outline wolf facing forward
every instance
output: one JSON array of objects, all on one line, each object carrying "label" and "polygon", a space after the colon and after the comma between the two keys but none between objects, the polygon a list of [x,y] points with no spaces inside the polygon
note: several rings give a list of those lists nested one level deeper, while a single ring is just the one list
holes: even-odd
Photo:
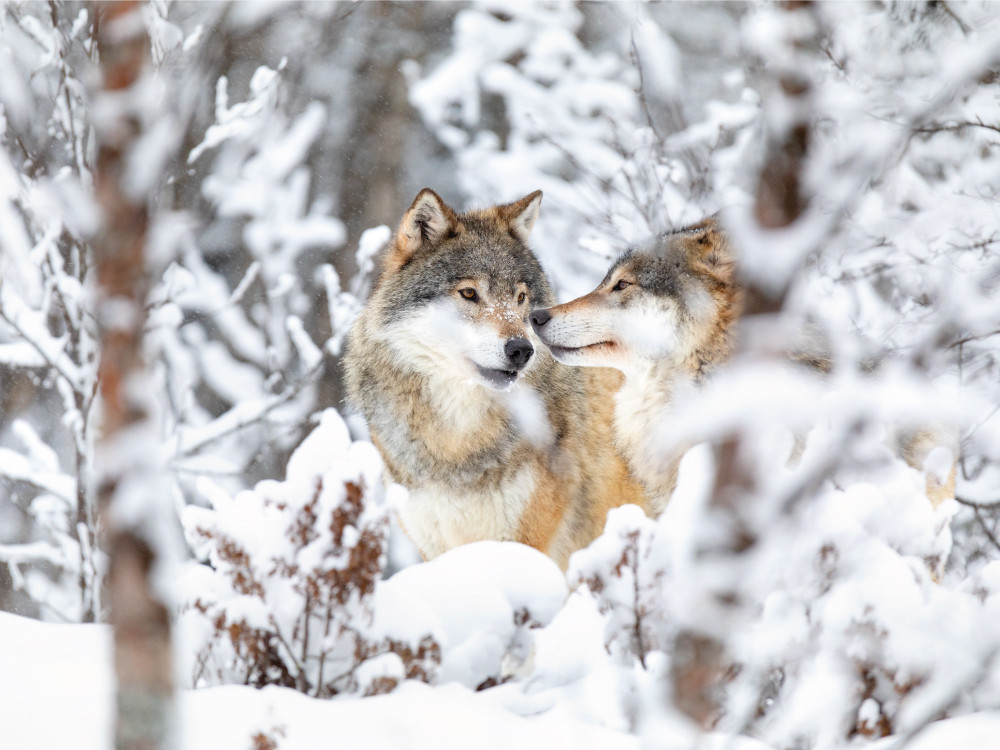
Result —
[{"label": "wolf facing forward", "polygon": [[[530,317],[533,327],[557,360],[569,365],[613,367],[623,372],[626,379],[615,399],[614,438],[634,474],[646,486],[653,512],[660,512],[676,485],[679,456],[664,457],[656,427],[668,417],[670,405],[680,390],[699,384],[732,354],[743,296],[730,239],[714,216],[692,226],[657,236],[627,251],[615,262],[594,292],[553,308],[535,310]],[[955,493],[955,435],[952,429],[937,426],[890,430],[894,450],[910,465],[926,474],[926,495],[935,508]],[[924,468],[932,450],[945,449],[951,457],[951,472],[942,478]],[[789,358],[812,369],[829,370],[830,361],[807,346],[806,350],[789,353]]]},{"label": "wolf facing forward", "polygon": [[344,366],[349,399],[362,413],[392,478],[409,489],[409,497],[400,514],[403,527],[427,559],[461,544],[485,539],[518,541],[542,550],[565,569],[570,554],[601,534],[608,509],[626,503],[646,504],[643,490],[614,448],[611,434],[612,396],[622,377],[612,370],[570,368],[556,363],[528,325],[529,311],[555,303],[548,281],[527,243],[542,197],[537,191],[516,202],[458,214],[430,189],[423,189],[406,212],[388,250],[371,296],[349,335]]}]

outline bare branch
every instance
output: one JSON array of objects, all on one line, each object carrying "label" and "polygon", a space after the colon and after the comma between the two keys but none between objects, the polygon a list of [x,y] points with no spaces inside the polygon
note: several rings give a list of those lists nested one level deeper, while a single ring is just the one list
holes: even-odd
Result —
[{"label": "bare branch", "polygon": [[994,501],[987,503],[979,503],[956,497],[957,502],[967,507],[971,507],[982,531],[987,538],[996,549],[1000,552],[1000,541],[995,534],[989,527],[986,519],[982,513],[982,508],[1000,508],[1000,500]]},{"label": "bare branch", "polygon": [[925,133],[954,132],[963,130],[969,128],[981,128],[1000,133],[1000,126],[985,123],[980,120],[975,122],[969,121],[965,121],[953,123],[948,125],[940,124],[935,124],[918,127],[913,129],[913,133]]}]

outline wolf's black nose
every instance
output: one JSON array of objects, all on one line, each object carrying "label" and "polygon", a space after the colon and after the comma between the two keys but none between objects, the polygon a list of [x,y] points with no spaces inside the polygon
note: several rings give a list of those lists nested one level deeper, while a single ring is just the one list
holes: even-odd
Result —
[{"label": "wolf's black nose", "polygon": [[523,338],[515,338],[506,342],[504,349],[506,356],[510,359],[513,364],[519,368],[525,365],[529,360],[533,354],[534,350],[530,342]]},{"label": "wolf's black nose", "polygon": [[536,331],[547,323],[552,317],[547,309],[539,309],[534,311],[529,315],[529,319]]}]

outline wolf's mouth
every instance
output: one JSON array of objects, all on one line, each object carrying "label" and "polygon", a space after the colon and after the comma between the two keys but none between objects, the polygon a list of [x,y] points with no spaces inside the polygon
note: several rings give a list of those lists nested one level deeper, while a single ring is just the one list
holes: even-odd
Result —
[{"label": "wolf's mouth", "polygon": [[477,365],[478,373],[487,385],[498,390],[507,390],[516,380],[518,376],[518,371],[485,368]]},{"label": "wolf's mouth", "polygon": [[571,347],[559,346],[548,344],[547,345],[551,352],[557,359],[561,356],[569,355],[574,353],[586,351],[598,351],[605,348],[611,349],[616,347],[616,342],[612,341],[602,341],[578,347]]}]

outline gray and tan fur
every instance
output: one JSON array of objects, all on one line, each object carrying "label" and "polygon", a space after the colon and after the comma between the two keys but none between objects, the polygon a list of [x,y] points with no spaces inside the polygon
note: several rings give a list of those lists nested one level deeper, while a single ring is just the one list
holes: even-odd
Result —
[{"label": "gray and tan fur", "polygon": [[[679,457],[664,457],[657,427],[667,416],[670,404],[683,389],[694,386],[730,357],[742,308],[742,292],[735,270],[735,260],[729,238],[714,217],[690,227],[661,235],[625,252],[613,265],[598,287],[590,294],[558,306],[533,312],[530,319],[537,333],[559,361],[572,365],[613,367],[623,371],[626,380],[615,398],[614,441],[627,459],[633,474],[644,483],[656,511],[661,509],[675,487]],[[935,448],[947,449],[954,460],[954,436],[946,429],[919,429],[898,433],[893,439],[897,453],[913,467],[925,472],[927,496],[935,507],[954,494],[955,466],[943,481],[924,465]],[[788,355],[800,364],[824,371],[829,370],[830,362],[809,345]]]},{"label": "gray and tan fur", "polygon": [[697,384],[731,355],[741,299],[728,238],[714,219],[656,237],[623,253],[594,291],[571,302],[531,313],[532,326],[558,361],[575,366],[617,368],[626,378],[615,398],[614,439],[634,475],[645,485],[655,511],[660,511],[676,485],[678,458],[664,459],[656,428],[678,392]]},{"label": "gray and tan fur", "polygon": [[611,397],[622,379],[613,369],[584,371],[556,363],[526,322],[530,311],[555,302],[548,281],[527,243],[542,197],[538,191],[514,203],[457,214],[430,189],[423,190],[403,217],[370,298],[348,337],[345,371],[350,403],[362,412],[391,477],[408,488],[410,496],[401,514],[402,525],[427,559],[460,544],[486,539],[519,541],[542,550],[565,568],[569,555],[601,534],[608,509],[629,502],[644,504],[644,493],[613,446]]}]

